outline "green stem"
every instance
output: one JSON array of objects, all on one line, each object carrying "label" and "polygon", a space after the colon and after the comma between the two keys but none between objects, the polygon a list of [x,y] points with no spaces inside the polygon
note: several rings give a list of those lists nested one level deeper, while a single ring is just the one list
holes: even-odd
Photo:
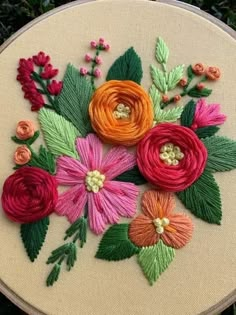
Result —
[{"label": "green stem", "polygon": [[99,56],[101,50],[103,50],[101,46],[100,48],[100,44],[96,49],[95,57],[92,60],[92,64],[90,72],[87,74],[89,74],[91,78],[91,82],[93,90],[94,90],[95,92],[96,88],[94,81],[95,83],[95,77],[93,73],[95,68],[97,64],[95,60],[96,57]]}]

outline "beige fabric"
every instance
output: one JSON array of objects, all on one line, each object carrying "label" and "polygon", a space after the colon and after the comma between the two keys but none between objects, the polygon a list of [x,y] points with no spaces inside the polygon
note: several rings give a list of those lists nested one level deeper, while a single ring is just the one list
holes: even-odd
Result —
[{"label": "beige fabric", "polygon": [[[1,227],[0,232],[1,245],[0,256],[0,279],[18,296],[45,314],[62,315],[82,314],[87,315],[134,314],[141,315],[146,314],[170,315],[174,314],[187,315],[197,314],[216,304],[236,288],[236,231],[235,227],[236,217],[235,205],[236,201],[235,185],[236,171],[215,175],[222,193],[223,213],[222,226],[210,225],[194,218],[178,201],[176,209],[187,213],[194,219],[195,231],[192,242],[181,250],[177,251],[174,261],[153,287],[149,286],[138,265],[135,257],[116,263],[97,260],[94,256],[100,238],[89,233],[87,245],[78,253],[78,261],[71,272],[62,272],[59,282],[52,288],[45,287],[45,280],[51,267],[44,264],[51,251],[62,243],[65,230],[68,226],[67,219],[53,215],[45,244],[35,264],[29,262],[19,236],[19,226],[8,221],[1,211],[0,216]],[[89,41],[103,36],[112,46],[111,52],[103,54],[104,64],[102,68],[105,74],[116,57],[123,53],[128,47],[133,46],[142,58],[144,74],[143,85],[147,90],[150,85],[149,65],[154,62],[154,50],[157,36],[162,36],[168,44],[170,51],[169,68],[181,63],[189,64],[201,61],[209,65],[218,65],[222,70],[222,79],[217,83],[211,84],[214,92],[208,101],[221,103],[223,110],[228,116],[228,121],[221,129],[221,134],[236,139],[235,75],[236,71],[236,45],[235,40],[216,26],[197,15],[176,7],[143,0],[102,0],[73,7],[51,16],[35,25],[15,40],[0,56],[0,130],[1,138],[0,185],[12,171],[12,155],[16,146],[9,140],[14,131],[17,122],[22,119],[37,120],[37,115],[29,110],[29,104],[23,97],[19,83],[15,80],[18,57],[27,57],[42,49],[51,55],[53,65],[59,67],[62,76],[68,61],[79,67],[83,62],[83,56],[88,50]]]}]

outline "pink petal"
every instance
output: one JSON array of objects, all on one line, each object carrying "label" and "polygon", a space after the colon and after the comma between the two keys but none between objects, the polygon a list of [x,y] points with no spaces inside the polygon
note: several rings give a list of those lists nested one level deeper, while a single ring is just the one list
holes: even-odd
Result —
[{"label": "pink petal", "polygon": [[107,219],[107,222],[111,224],[117,223],[119,219],[119,216],[126,217],[132,217],[135,215],[137,206],[137,197],[139,193],[139,189],[136,185],[129,183],[121,182],[109,181],[105,183],[104,187],[100,193],[103,198],[101,198],[102,208],[104,215]]},{"label": "pink petal", "polygon": [[88,216],[90,229],[96,234],[100,234],[105,230],[106,222],[104,219],[104,217],[101,212],[100,204],[98,202],[98,197],[100,194],[100,192],[96,194],[94,193],[88,193]]},{"label": "pink petal", "polygon": [[193,126],[197,126],[194,128],[198,128],[215,125],[220,125],[224,123],[226,119],[226,115],[220,113],[220,104],[207,104],[206,100],[205,99],[201,99],[197,102],[195,114],[193,122]]},{"label": "pink petal", "polygon": [[104,173],[107,179],[110,180],[116,177],[126,171],[133,168],[135,166],[136,162],[136,158],[134,154],[132,154],[128,153],[127,149],[121,146],[119,146],[111,149],[105,156],[102,162],[101,167],[101,172]]},{"label": "pink petal", "polygon": [[77,185],[65,192],[60,195],[57,203],[55,211],[58,215],[63,216],[67,216],[68,220],[72,223],[78,219],[81,215],[87,201],[87,195],[88,195],[84,185],[78,184],[80,185]]},{"label": "pink petal", "polygon": [[170,223],[169,228],[175,230],[174,232],[172,231],[165,230],[165,231],[162,235],[161,233],[161,238],[166,245],[174,248],[178,249],[184,246],[188,243],[192,236],[193,230],[193,226],[192,222],[190,218],[184,214],[178,213],[174,213],[169,216]]},{"label": "pink petal", "polygon": [[76,143],[77,150],[79,154],[81,161],[89,170],[93,170],[100,169],[102,159],[103,155],[102,144],[100,140],[93,134],[89,134],[86,138],[77,138]]},{"label": "pink petal", "polygon": [[59,184],[71,186],[76,185],[80,183],[83,183],[85,176],[88,171],[86,167],[79,162],[79,161],[69,157],[61,157],[57,159],[57,172],[56,177],[57,181]]}]

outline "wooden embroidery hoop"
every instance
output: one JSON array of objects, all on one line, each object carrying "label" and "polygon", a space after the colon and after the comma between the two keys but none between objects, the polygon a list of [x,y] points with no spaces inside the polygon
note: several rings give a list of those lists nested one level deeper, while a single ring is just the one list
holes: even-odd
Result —
[{"label": "wooden embroidery hoop", "polygon": [[[10,45],[22,34],[24,33],[35,25],[44,20],[57,13],[79,5],[83,3],[92,2],[95,0],[91,0],[83,1],[79,0],[72,3],[67,4],[51,11],[48,13],[41,16],[25,26],[17,32],[0,47],[0,54]],[[236,32],[223,23],[217,19],[193,6],[172,0],[167,1],[163,0],[156,2],[164,3],[171,6],[175,6],[191,12],[213,23],[219,27],[227,33],[234,38],[236,38]],[[0,280],[0,291],[14,303],[27,313],[32,314],[39,314],[41,315],[46,314],[38,310],[37,307],[29,304],[20,297],[15,294],[7,284]],[[223,310],[232,303],[236,301],[236,290],[232,290],[232,292],[207,310],[201,313],[203,315],[217,314]]]}]

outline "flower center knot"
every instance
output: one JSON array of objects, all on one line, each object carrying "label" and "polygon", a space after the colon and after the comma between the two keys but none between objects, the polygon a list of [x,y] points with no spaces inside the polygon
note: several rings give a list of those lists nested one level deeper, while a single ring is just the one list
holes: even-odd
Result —
[{"label": "flower center knot", "polygon": [[162,234],[164,232],[164,228],[170,224],[170,222],[168,218],[164,217],[161,219],[162,218],[157,218],[153,220],[153,224],[154,224],[156,228],[156,232],[159,234]]},{"label": "flower center knot", "polygon": [[119,103],[121,104],[118,104],[114,112],[113,113],[114,117],[117,119],[129,118],[130,116],[131,111],[129,106],[123,105],[125,104]]},{"label": "flower center knot", "polygon": [[101,174],[98,170],[93,170],[95,171],[89,171],[86,176],[85,181],[85,183],[87,191],[91,192],[98,193],[99,191],[103,186],[105,179],[105,175]]},{"label": "flower center knot", "polygon": [[162,161],[167,165],[177,166],[180,163],[178,162],[184,158],[184,154],[181,151],[180,147],[176,146],[172,143],[167,143],[161,147],[159,156]]}]

